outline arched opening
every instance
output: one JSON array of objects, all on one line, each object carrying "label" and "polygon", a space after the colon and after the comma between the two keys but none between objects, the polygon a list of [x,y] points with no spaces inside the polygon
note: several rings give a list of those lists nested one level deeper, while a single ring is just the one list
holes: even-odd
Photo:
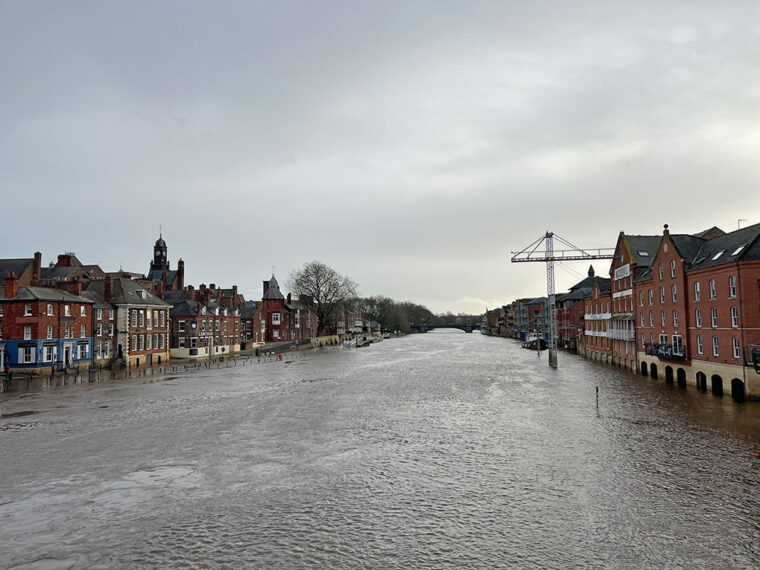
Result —
[{"label": "arched opening", "polygon": [[136,367],[139,367],[140,365],[140,358],[138,358],[140,357],[136,358]]},{"label": "arched opening", "polygon": [[652,363],[650,366],[650,375],[652,379],[658,379],[658,372],[656,364]]},{"label": "arched opening", "polygon": [[646,377],[648,374],[648,369],[647,364],[646,362],[642,362],[641,365],[641,375]]},{"label": "arched opening", "polygon": [[731,385],[732,397],[735,402],[741,403],[745,401],[744,382],[737,378],[731,379]]},{"label": "arched opening", "polygon": [[671,366],[666,366],[665,371],[665,377],[666,383],[671,384],[673,384],[674,380],[673,369]]},{"label": "arched opening", "polygon": [[702,372],[697,372],[696,377],[696,382],[697,388],[703,392],[707,392],[707,380],[706,375]]},{"label": "arched opening", "polygon": [[711,378],[712,395],[722,397],[723,395],[723,389],[722,378],[718,375],[713,375]]},{"label": "arched opening", "polygon": [[686,373],[684,369],[680,367],[677,371],[677,384],[679,388],[685,389],[686,387]]},{"label": "arched opening", "polygon": [[161,355],[159,355],[158,358],[158,364],[160,365],[162,360],[161,359]]}]

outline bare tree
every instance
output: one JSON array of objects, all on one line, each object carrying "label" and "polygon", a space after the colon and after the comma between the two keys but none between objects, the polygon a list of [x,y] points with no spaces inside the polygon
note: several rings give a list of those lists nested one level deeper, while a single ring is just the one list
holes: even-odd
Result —
[{"label": "bare tree", "polygon": [[351,278],[339,274],[335,270],[321,262],[312,261],[290,275],[287,285],[288,289],[299,296],[299,301],[310,309],[317,317],[318,336],[322,334],[329,320],[335,316],[340,306],[353,302],[357,297],[357,285]]}]

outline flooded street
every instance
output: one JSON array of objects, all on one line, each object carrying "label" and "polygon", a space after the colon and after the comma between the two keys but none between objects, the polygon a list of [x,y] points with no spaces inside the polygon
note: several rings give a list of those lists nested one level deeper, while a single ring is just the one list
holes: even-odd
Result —
[{"label": "flooded street", "polygon": [[562,353],[557,371],[513,341],[452,330],[383,341],[366,349],[309,351],[277,361],[194,371],[174,377],[122,380],[0,395],[0,447],[3,456],[0,481],[0,566],[9,568],[220,567],[328,568],[639,567],[758,567],[760,563],[760,406],[678,388]]}]

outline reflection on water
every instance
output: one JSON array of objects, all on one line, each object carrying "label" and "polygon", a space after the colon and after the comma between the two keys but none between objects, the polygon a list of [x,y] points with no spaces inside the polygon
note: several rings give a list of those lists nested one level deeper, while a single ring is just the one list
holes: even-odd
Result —
[{"label": "reflection on water", "polygon": [[450,330],[386,341],[366,349],[311,352],[289,357],[290,363],[267,362],[215,369],[199,369],[159,382],[137,379],[61,387],[23,395],[3,395],[0,441],[4,458],[0,480],[0,538],[4,566],[63,567],[189,567],[230,566],[406,568],[624,566],[756,567],[760,561],[760,407],[678,388],[564,354],[556,371],[512,341]]}]

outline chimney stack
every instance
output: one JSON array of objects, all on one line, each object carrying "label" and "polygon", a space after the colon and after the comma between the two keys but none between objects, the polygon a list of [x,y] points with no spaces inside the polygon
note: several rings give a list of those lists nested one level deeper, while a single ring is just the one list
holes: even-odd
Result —
[{"label": "chimney stack", "polygon": [[269,282],[268,280],[264,280],[263,283],[263,295],[267,295],[266,294],[269,288]]},{"label": "chimney stack", "polygon": [[156,295],[159,299],[163,299],[164,283],[159,281],[156,286],[156,292],[155,290]]},{"label": "chimney stack", "polygon": [[178,281],[177,288],[180,290],[184,289],[184,261],[180,258],[177,265],[177,283]]},{"label": "chimney stack", "polygon": [[193,285],[188,285],[185,291],[186,296],[188,299],[195,300],[196,296],[196,292]]},{"label": "chimney stack", "polygon": [[113,298],[113,279],[111,275],[106,275],[105,279],[104,290],[104,297],[105,301],[110,302]]},{"label": "chimney stack", "polygon": [[15,272],[10,272],[7,276],[5,280],[5,289],[4,294],[6,299],[10,299],[16,297],[18,294],[18,286],[19,284],[18,277]]},{"label": "chimney stack", "polygon": [[34,260],[33,271],[31,281],[33,286],[37,286],[39,280],[41,276],[41,252],[37,251],[34,255]]},{"label": "chimney stack", "polygon": [[287,295],[287,303],[290,304],[291,302],[291,295],[290,291]]},{"label": "chimney stack", "polygon": [[70,292],[74,295],[80,296],[82,293],[82,285],[81,280],[80,282],[78,278],[71,282],[70,287]]},{"label": "chimney stack", "polygon": [[209,286],[210,290],[214,291],[215,289],[216,291],[216,285],[213,283],[212,282]]},{"label": "chimney stack", "polygon": [[232,306],[236,308],[239,306],[237,285],[233,285],[232,288],[232,298],[233,296],[232,302]]}]

